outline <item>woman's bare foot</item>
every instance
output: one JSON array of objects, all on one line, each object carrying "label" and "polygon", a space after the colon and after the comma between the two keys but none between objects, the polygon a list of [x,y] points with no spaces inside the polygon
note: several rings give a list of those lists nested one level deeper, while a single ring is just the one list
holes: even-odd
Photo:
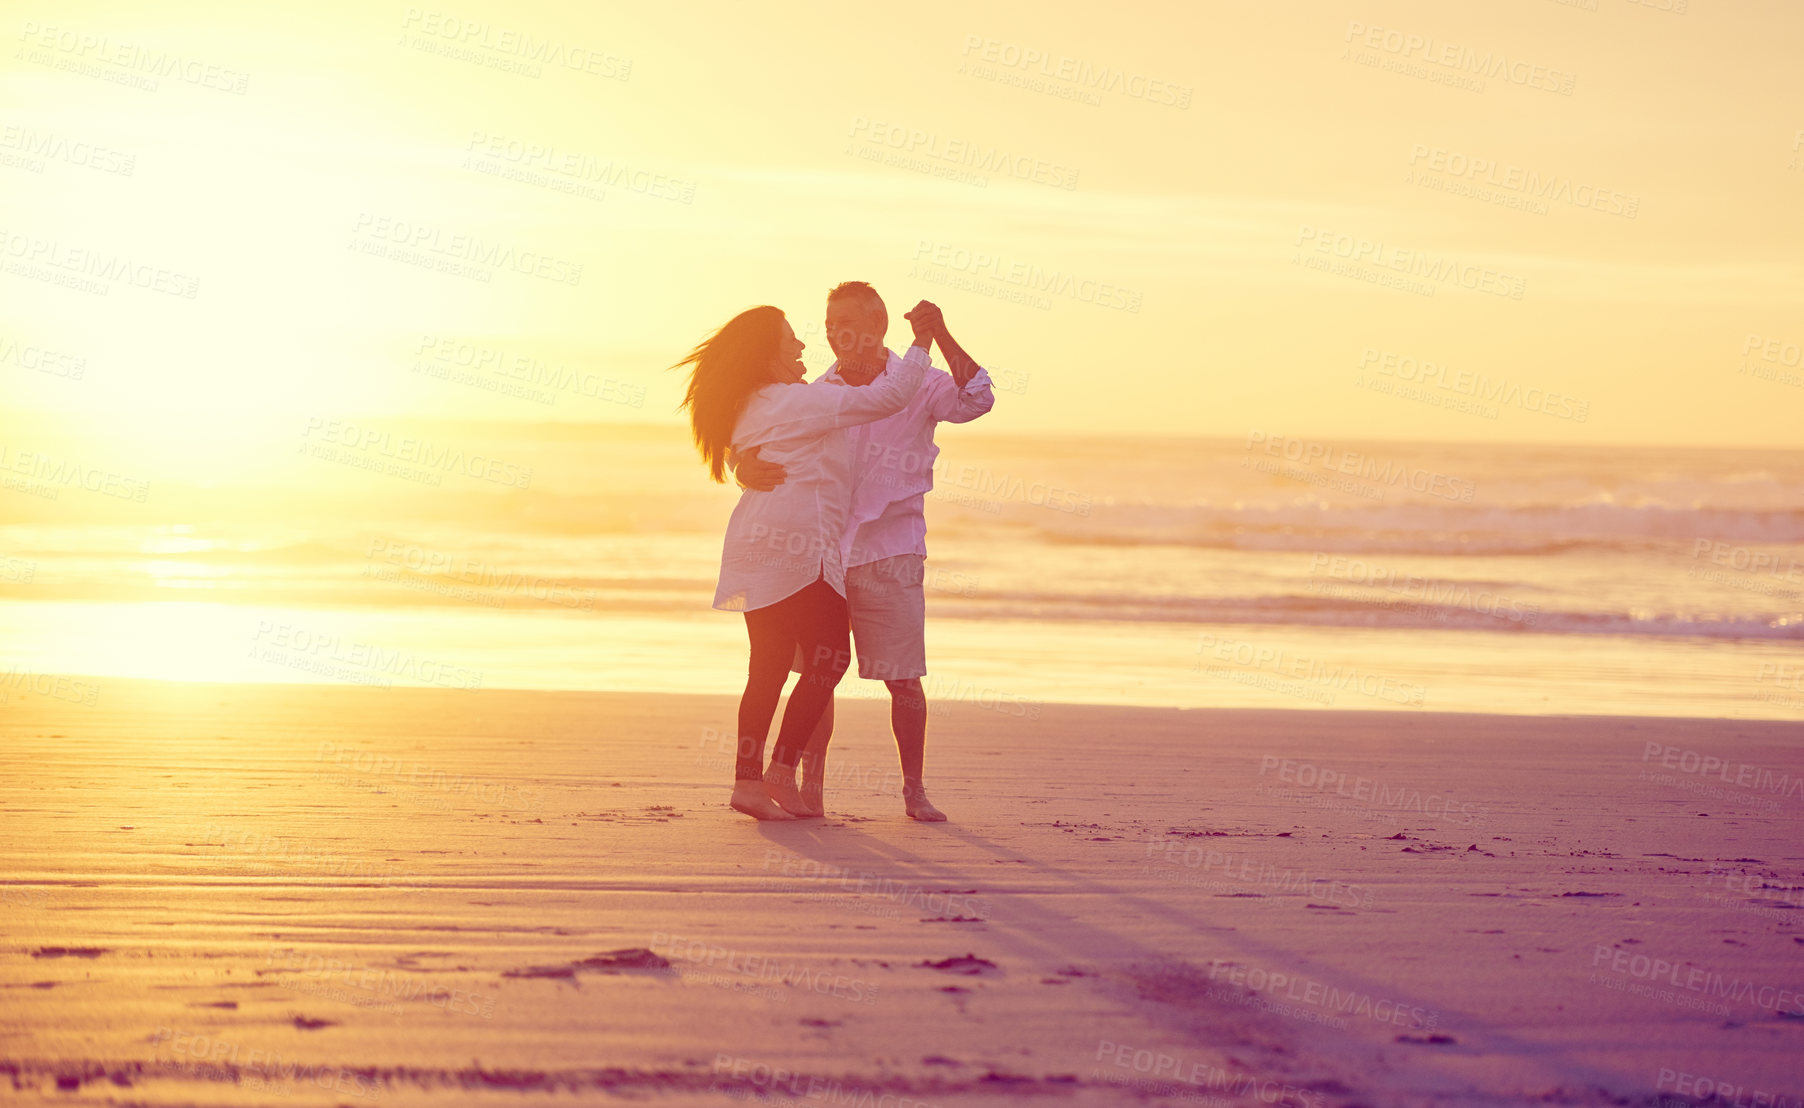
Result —
[{"label": "woman's bare foot", "polygon": [[823,815],[823,809],[818,806],[810,806],[798,790],[795,783],[795,766],[784,767],[774,763],[766,770],[763,782],[769,796],[786,811],[797,817],[817,817]]},{"label": "woman's bare foot", "polygon": [[927,799],[922,785],[917,781],[905,781],[903,791],[906,813],[910,818],[925,822],[942,822],[948,818]]},{"label": "woman's bare foot", "polygon": [[797,818],[777,804],[761,781],[753,780],[736,780],[730,803],[733,809],[761,820],[791,820]]},{"label": "woman's bare foot", "polygon": [[[803,803],[826,815],[826,747],[810,742],[801,755],[801,762],[795,763],[801,770],[801,797]],[[820,735],[815,733],[815,740],[819,741]]]},{"label": "woman's bare foot", "polygon": [[810,806],[820,814],[824,814],[824,752],[818,754],[811,750],[806,750],[799,764],[802,771],[802,783],[800,787],[800,794],[804,803]]}]

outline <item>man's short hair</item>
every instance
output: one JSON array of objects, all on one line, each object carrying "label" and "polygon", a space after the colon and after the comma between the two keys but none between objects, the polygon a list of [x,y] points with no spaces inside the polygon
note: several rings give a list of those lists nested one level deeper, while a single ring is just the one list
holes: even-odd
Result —
[{"label": "man's short hair", "polygon": [[849,297],[868,298],[874,307],[886,310],[885,306],[880,295],[869,283],[861,281],[846,281],[835,286],[828,294],[827,301],[829,306],[837,300]]}]

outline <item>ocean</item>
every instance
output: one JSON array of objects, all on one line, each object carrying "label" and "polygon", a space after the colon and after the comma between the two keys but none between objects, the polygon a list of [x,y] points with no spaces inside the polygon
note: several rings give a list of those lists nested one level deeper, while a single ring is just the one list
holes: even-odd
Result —
[{"label": "ocean", "polygon": [[[1000,436],[944,426],[929,499],[929,694],[1030,719],[1048,702],[1804,719],[1804,452],[1329,442],[1258,429],[1236,440]],[[722,530],[738,490],[712,485],[681,428],[561,424],[325,425],[315,419],[294,441],[264,447],[254,465],[197,464],[132,481],[13,452],[0,460],[0,696],[103,701],[107,678],[736,693],[744,680],[743,620],[710,609]],[[842,696],[883,696],[881,685],[848,677]]]}]

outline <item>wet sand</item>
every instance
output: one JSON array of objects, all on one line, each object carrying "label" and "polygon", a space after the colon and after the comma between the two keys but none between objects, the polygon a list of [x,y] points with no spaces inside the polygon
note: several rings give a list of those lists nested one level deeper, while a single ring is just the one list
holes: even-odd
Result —
[{"label": "wet sand", "polygon": [[730,697],[161,684],[110,680],[93,705],[15,689],[0,710],[0,1084],[19,1102],[330,1105],[619,1101],[900,1106],[1004,1103],[1287,1105],[1772,1103],[1804,1091],[1804,725],[1737,721],[962,705],[936,709],[929,749],[929,791],[953,822],[926,826],[902,818],[883,706],[861,698],[843,704],[824,821],[760,825],[728,810]]}]

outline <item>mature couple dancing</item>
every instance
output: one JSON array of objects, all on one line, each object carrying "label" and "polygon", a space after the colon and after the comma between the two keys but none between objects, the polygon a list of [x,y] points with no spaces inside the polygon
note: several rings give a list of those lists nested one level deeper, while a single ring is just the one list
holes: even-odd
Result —
[{"label": "mature couple dancing", "polygon": [[[825,331],[837,361],[821,377],[805,383],[801,342],[780,309],[763,305],[738,314],[677,364],[691,368],[685,401],[696,443],[716,482],[731,468],[744,490],[728,524],[714,608],[743,613],[750,643],[747,683],[739,706],[733,808],[763,821],[824,815],[825,754],[833,726],[833,693],[848,667],[855,638],[860,677],[886,682],[908,817],[928,822],[947,818],[928,801],[922,783],[927,705],[920,679],[926,672],[924,640],[925,493],[931,489],[935,425],[967,422],[992,409],[993,394],[988,374],[950,337],[938,306],[922,300],[906,316],[914,342],[901,357],[885,347],[889,318],[882,297],[866,282],[846,282],[827,295]],[[802,675],[790,695],[768,770],[762,756],[776,707],[792,667]],[[936,341],[952,372],[932,367],[929,347]]]}]

